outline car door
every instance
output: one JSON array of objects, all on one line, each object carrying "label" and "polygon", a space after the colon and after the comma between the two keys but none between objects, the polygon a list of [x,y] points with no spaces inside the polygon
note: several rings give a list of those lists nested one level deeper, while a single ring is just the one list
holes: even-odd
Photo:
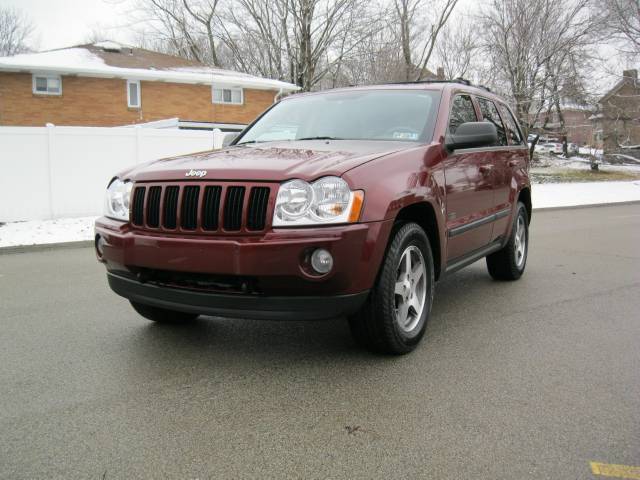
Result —
[{"label": "car door", "polygon": [[511,211],[511,205],[510,196],[512,172],[511,168],[509,164],[511,160],[511,150],[507,136],[507,132],[502,118],[494,101],[483,97],[477,97],[477,101],[481,112],[483,121],[493,123],[496,127],[498,135],[498,141],[493,147],[491,153],[493,192],[494,192],[493,203],[491,213],[495,215],[491,236],[492,241],[503,235],[505,230],[503,227],[504,222],[508,222],[508,218]]},{"label": "car door", "polygon": [[[490,240],[492,226],[489,219],[493,203],[493,191],[491,167],[486,149],[479,148],[457,149],[450,153],[444,161],[446,193],[447,253],[447,262],[449,263],[485,246]],[[466,122],[474,122],[479,120],[478,113],[471,96],[464,93],[455,93],[451,100],[448,127],[448,133],[453,134],[459,125]]]},{"label": "car door", "polygon": [[[500,163],[500,168],[495,174],[495,188],[494,188],[496,208],[498,212],[502,212],[506,209],[511,213],[513,203],[516,198],[518,181],[514,178],[519,171],[525,176],[528,165],[529,150],[513,114],[505,104],[499,104],[500,112],[505,128],[509,145],[507,150]],[[495,222],[492,234],[492,240],[508,233],[508,228],[511,224],[510,215],[504,215],[500,214]]]}]

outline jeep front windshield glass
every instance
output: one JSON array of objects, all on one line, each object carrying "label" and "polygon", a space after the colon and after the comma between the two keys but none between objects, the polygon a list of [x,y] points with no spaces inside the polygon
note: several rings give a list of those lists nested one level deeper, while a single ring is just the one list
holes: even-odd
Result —
[{"label": "jeep front windshield glass", "polygon": [[310,140],[377,140],[419,142],[427,142],[431,140],[438,109],[439,91],[413,90],[366,90],[316,94],[289,98],[276,105],[254,124],[240,139],[237,144],[277,141]]}]

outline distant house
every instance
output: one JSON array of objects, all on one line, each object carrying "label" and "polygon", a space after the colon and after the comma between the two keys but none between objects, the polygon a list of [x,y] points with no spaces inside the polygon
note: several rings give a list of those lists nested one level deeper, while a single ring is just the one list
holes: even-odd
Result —
[{"label": "distant house", "polygon": [[247,124],[272,104],[279,95],[296,91],[298,87],[289,83],[211,67],[189,60],[148,50],[124,46],[113,42],[101,42],[62,49],[0,58],[0,126],[42,126],[46,124],[86,126],[115,126],[150,122],[174,117],[192,124],[228,127]]},{"label": "distant house", "polygon": [[591,117],[594,127],[596,143],[603,148],[605,154],[624,151],[640,158],[640,83],[637,69],[624,71],[621,80],[598,101],[598,112]]},{"label": "distant house", "polygon": [[559,116],[555,108],[548,112],[544,112],[540,114],[533,128],[534,132],[539,134],[543,138],[551,138],[560,141],[563,136],[563,132],[566,132],[567,142],[576,144],[580,146],[590,144],[593,136],[593,126],[590,118],[593,113],[593,107],[567,98],[563,98],[560,107],[564,123],[564,130]]}]

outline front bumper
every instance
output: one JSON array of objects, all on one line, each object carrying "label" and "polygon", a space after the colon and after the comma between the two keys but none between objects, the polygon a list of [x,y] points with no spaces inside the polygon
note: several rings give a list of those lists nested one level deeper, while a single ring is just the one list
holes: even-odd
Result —
[{"label": "front bumper", "polygon": [[318,320],[353,314],[366,302],[368,291],[355,294],[326,297],[322,296],[280,296],[270,297],[251,295],[207,293],[147,284],[108,272],[108,282],[114,292],[132,301],[165,309],[207,315],[272,320]]},{"label": "front bumper", "polygon": [[[227,316],[274,318],[322,318],[352,313],[360,307],[374,283],[392,225],[392,221],[385,221],[317,228],[275,229],[261,235],[214,236],[179,234],[164,234],[134,229],[128,224],[101,217],[96,223],[96,234],[100,239],[101,254],[99,258],[108,269],[110,286],[119,294],[134,301],[159,306],[166,301],[165,308]],[[232,284],[234,279],[252,286],[251,292],[205,291],[145,281],[145,274],[149,271],[178,272],[197,275],[226,276]],[[325,276],[314,275],[306,263],[310,253],[317,248],[324,248],[331,252],[334,259],[334,269]]]}]

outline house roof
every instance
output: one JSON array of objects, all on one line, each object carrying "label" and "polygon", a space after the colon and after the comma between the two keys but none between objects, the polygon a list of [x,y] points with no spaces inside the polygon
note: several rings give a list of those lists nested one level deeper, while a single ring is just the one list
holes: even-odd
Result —
[{"label": "house roof", "polygon": [[0,71],[41,73],[138,80],[214,85],[271,90],[296,91],[299,87],[287,82],[259,77],[235,71],[209,67],[199,62],[148,50],[131,47],[108,41],[82,45],[62,49],[4,57],[0,57]]},{"label": "house roof", "polygon": [[624,71],[624,73],[631,73],[635,72],[635,78],[631,76],[627,76],[623,74],[622,78],[617,82],[615,86],[604,95],[604,96],[597,102],[601,104],[608,100],[612,96],[618,92],[621,88],[627,84],[630,84],[634,86],[634,88],[640,88],[637,77],[637,70]]}]

